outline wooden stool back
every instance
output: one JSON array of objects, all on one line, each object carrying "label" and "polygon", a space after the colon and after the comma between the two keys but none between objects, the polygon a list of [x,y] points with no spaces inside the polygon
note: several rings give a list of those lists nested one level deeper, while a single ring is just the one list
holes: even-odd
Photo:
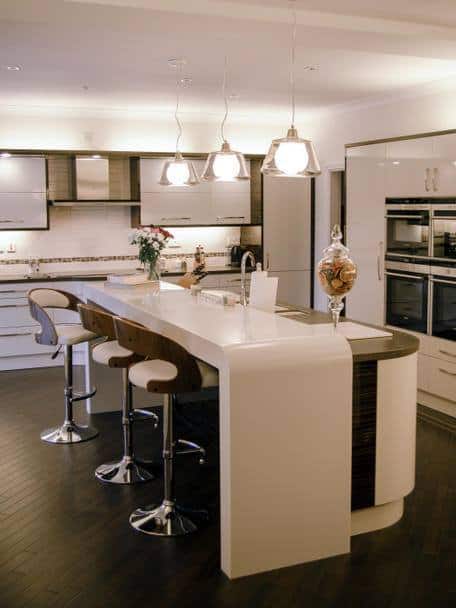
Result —
[{"label": "wooden stool back", "polygon": [[148,383],[148,391],[167,394],[199,391],[201,389],[202,379],[200,371],[195,359],[187,350],[172,340],[156,333],[143,326],[132,321],[114,317],[117,339],[120,345],[150,360],[162,360],[173,364],[178,370],[177,377],[170,381],[157,381]]}]

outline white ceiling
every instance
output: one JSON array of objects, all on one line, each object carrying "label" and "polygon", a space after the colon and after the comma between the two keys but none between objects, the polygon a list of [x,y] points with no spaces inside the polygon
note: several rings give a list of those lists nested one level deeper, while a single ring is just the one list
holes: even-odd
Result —
[{"label": "white ceiling", "polygon": [[[192,77],[194,83],[183,94],[183,110],[195,112],[220,113],[222,105],[220,95],[221,71],[226,53],[230,62],[229,90],[241,96],[232,105],[234,113],[270,115],[287,112],[290,21],[289,2],[275,0],[0,0],[0,104],[12,105],[126,109],[130,111],[171,109],[174,99],[173,81],[175,76],[167,63],[168,58],[185,56],[188,62],[184,74]],[[370,103],[376,99],[405,92],[433,81],[456,77],[456,0],[375,0],[297,0],[298,40],[296,79],[297,87],[298,119],[313,111],[353,103]],[[7,71],[4,66],[22,65],[21,72]],[[303,68],[310,64],[317,64],[320,70],[309,72]]]}]

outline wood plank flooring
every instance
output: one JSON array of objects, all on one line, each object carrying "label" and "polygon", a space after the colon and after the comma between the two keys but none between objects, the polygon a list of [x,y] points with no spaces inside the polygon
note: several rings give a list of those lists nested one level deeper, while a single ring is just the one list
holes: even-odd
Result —
[{"label": "wood plank flooring", "polygon": [[[115,487],[102,485],[92,476],[96,466],[120,454],[120,422],[118,413],[93,415],[92,422],[101,430],[98,439],[76,446],[49,446],[39,441],[39,431],[62,420],[62,370],[57,368],[0,373],[0,608],[130,608],[243,607],[268,608],[379,608],[430,607],[443,608],[456,606],[456,436],[421,421],[418,426],[417,483],[415,492],[407,499],[405,516],[396,526],[352,539],[352,554],[229,582],[219,570],[217,427],[217,405],[215,401],[182,405],[177,425],[179,435],[204,440],[209,446],[209,465],[200,468],[194,458],[182,458],[176,461],[178,499],[195,506],[208,506],[213,518],[198,534],[180,539],[162,539],[138,535],[128,526],[128,514],[136,507],[157,501],[161,494],[161,478],[138,487]],[[160,451],[160,433],[145,423],[137,432],[138,451],[146,458],[157,458]],[[105,387],[97,399],[118,400],[118,396]],[[147,396],[141,395],[141,405],[147,404]],[[187,427],[186,418],[192,422],[193,429]]]}]

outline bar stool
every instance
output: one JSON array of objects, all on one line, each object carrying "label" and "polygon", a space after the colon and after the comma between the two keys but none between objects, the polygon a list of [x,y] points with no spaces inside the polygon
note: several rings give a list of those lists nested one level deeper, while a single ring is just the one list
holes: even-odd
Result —
[{"label": "bar stool", "polygon": [[98,363],[113,368],[121,369],[123,386],[122,407],[123,454],[120,460],[100,465],[95,471],[95,475],[100,481],[115,484],[132,484],[152,480],[155,476],[134,456],[133,435],[133,423],[137,420],[152,420],[158,427],[158,416],[154,413],[145,410],[133,409],[132,386],[128,379],[128,370],[131,365],[143,360],[143,357],[137,355],[131,351],[120,346],[116,338],[113,316],[109,313],[93,306],[85,304],[78,305],[83,326],[88,330],[100,336],[105,336],[105,341],[92,347],[92,359]]},{"label": "bar stool", "polygon": [[159,335],[136,323],[115,317],[114,321],[119,345],[149,359],[131,366],[129,373],[129,379],[132,384],[153,393],[163,394],[163,455],[164,477],[164,494],[162,503],[157,506],[136,509],[130,516],[130,524],[138,531],[149,535],[170,536],[184,535],[196,530],[198,526],[188,517],[189,511],[183,509],[176,504],[174,496],[173,458],[180,453],[175,450],[176,444],[173,439],[173,410],[176,394],[199,391],[203,388],[218,386],[218,371],[214,368],[190,355],[182,346],[163,336]]},{"label": "bar stool", "polygon": [[40,436],[43,441],[54,444],[71,444],[89,440],[95,438],[99,432],[94,427],[78,425],[73,418],[73,405],[77,402],[87,399],[95,395],[97,389],[92,389],[89,393],[84,394],[73,391],[73,346],[94,339],[96,334],[87,330],[80,324],[59,324],[53,322],[46,309],[63,309],[78,312],[77,306],[82,302],[78,297],[68,292],[46,288],[36,288],[27,293],[31,316],[40,324],[40,331],[35,334],[36,342],[43,345],[54,345],[59,346],[51,358],[55,358],[63,346],[64,352],[64,369],[65,377],[64,396],[65,418],[63,424],[43,431]]}]

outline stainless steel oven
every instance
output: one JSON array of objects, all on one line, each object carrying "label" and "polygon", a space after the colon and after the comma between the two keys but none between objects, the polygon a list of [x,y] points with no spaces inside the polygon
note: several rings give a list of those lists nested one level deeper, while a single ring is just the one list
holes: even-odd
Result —
[{"label": "stainless steel oven", "polygon": [[432,301],[431,326],[431,334],[436,337],[443,338],[449,340],[456,341],[456,266],[452,266],[431,266],[431,297]]},{"label": "stainless steel oven", "polygon": [[411,256],[424,258],[429,256],[430,228],[430,212],[429,208],[418,208],[421,206],[405,206],[401,204],[387,204],[386,221],[386,253],[390,255],[407,257]]},{"label": "stainless steel oven", "polygon": [[429,267],[426,263],[418,264],[407,262],[400,262],[386,259],[386,324],[409,330],[424,333],[428,332],[429,300]]},{"label": "stainless steel oven", "polygon": [[432,216],[431,257],[441,260],[453,260],[456,266],[456,204],[451,205],[437,205],[432,210]]}]

